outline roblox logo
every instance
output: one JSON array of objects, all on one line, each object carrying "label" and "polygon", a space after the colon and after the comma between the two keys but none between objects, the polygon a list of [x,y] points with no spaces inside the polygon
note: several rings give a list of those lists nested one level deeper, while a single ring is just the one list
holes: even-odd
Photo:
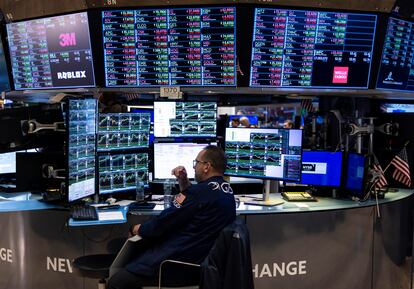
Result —
[{"label": "roblox logo", "polygon": [[335,84],[348,83],[348,77],[349,67],[336,67],[338,66],[334,67],[333,76],[333,80],[331,81]]}]

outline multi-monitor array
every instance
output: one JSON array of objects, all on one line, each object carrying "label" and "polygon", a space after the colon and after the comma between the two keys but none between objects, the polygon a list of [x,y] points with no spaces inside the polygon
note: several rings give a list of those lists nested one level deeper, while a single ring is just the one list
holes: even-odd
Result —
[{"label": "multi-monitor array", "polygon": [[[414,53],[414,23],[391,17],[386,25],[383,17],[372,13],[276,8],[271,6],[251,8],[228,6],[104,10],[93,16],[85,12],[12,23],[7,24],[8,51],[15,90],[105,86],[110,87],[193,86],[235,86],[247,82],[251,87],[364,89],[371,88],[414,91],[413,57]],[[0,69],[6,75],[0,77],[6,83],[1,89],[9,89],[7,70]],[[379,69],[372,70],[374,61],[380,63]],[[92,27],[100,29],[97,33],[90,33]],[[381,51],[374,46],[383,48],[382,57],[376,55]],[[236,21],[237,15],[243,15],[242,20]],[[379,26],[387,27],[383,34]],[[235,29],[239,25],[243,25],[243,29]],[[94,61],[104,65],[93,65]]]},{"label": "multi-monitor array", "polygon": [[[194,178],[193,161],[201,150],[208,144],[215,144],[216,137],[212,138],[210,134],[203,134],[204,138],[197,137],[173,137],[169,134],[156,137],[154,143],[150,147],[149,136],[151,128],[151,117],[148,111],[121,113],[98,113],[96,99],[69,99],[66,106],[67,146],[67,201],[72,202],[94,194],[97,190],[101,195],[132,191],[140,186],[147,185],[149,181],[172,178],[171,171],[175,166],[181,165],[187,168],[188,178]],[[347,174],[345,189],[362,194],[364,181],[365,161],[363,156],[356,154],[348,154],[345,167],[343,164],[343,157],[341,152],[302,152],[302,130],[295,129],[243,128],[226,127],[224,147],[227,159],[226,175],[271,180],[279,180],[326,187],[341,187],[343,171]],[[166,101],[154,105],[154,109],[164,105],[176,111],[186,106],[197,108],[198,116],[211,113],[216,104],[211,102],[176,102]],[[181,111],[170,114],[174,120],[185,112]],[[165,125],[154,122],[154,131]],[[185,118],[179,118],[184,125],[188,122]]]}]

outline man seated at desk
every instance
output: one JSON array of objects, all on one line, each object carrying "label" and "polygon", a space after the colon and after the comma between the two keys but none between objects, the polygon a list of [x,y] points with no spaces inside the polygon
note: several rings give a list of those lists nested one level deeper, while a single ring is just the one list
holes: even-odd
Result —
[{"label": "man seated at desk", "polygon": [[[231,186],[222,178],[226,167],[226,158],[222,149],[210,144],[200,151],[193,163],[197,185],[191,185],[184,167],[180,166],[173,169],[172,174],[177,178],[181,193],[176,195],[170,208],[166,209],[158,216],[142,224],[132,225],[130,234],[142,236],[143,240],[147,240],[152,243],[146,250],[140,253],[123,269],[110,278],[107,289],[137,289],[141,286],[158,286],[158,276],[159,266],[162,261],[168,259],[200,264],[208,254],[220,232],[224,227],[235,220],[236,212],[235,202]],[[168,278],[174,277],[171,282],[176,283],[181,281],[198,280],[198,275],[187,273],[183,267],[180,270],[166,276]]]}]

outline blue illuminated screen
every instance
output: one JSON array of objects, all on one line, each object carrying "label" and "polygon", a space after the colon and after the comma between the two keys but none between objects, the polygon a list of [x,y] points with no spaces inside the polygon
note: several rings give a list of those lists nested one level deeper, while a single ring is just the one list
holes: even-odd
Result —
[{"label": "blue illuminated screen", "polygon": [[362,194],[364,189],[365,164],[365,157],[362,155],[354,153],[349,153],[348,155],[346,169],[346,177],[347,175],[346,181],[345,188],[353,193],[353,194],[358,195]]},{"label": "blue illuminated screen", "polygon": [[341,182],[342,154],[342,152],[313,151],[312,151],[303,151],[302,158],[302,179],[301,183],[311,185],[322,186],[339,187]]}]

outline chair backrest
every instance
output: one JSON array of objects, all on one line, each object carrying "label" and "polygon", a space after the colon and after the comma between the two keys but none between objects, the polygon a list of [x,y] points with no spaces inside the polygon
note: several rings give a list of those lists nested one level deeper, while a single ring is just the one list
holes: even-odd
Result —
[{"label": "chair backrest", "polygon": [[224,228],[216,241],[209,254],[201,265],[201,276],[200,289],[228,289],[226,288],[250,289],[254,289],[253,280],[249,234],[247,227],[242,221],[237,220]]}]

